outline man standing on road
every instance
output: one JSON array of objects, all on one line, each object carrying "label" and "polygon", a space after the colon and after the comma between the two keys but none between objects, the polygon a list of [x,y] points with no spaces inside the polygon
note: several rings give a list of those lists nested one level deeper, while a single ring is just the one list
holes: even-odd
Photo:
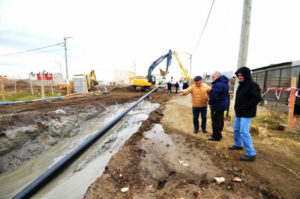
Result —
[{"label": "man standing on road", "polygon": [[177,81],[175,84],[175,88],[176,94],[178,93],[179,85]]},{"label": "man standing on road", "polygon": [[172,83],[170,82],[167,83],[168,91],[169,94],[172,93]]},{"label": "man standing on road", "polygon": [[211,138],[208,139],[211,141],[219,141],[223,138],[221,133],[223,129],[224,125],[224,111],[228,109],[229,105],[229,85],[228,83],[229,81],[227,77],[223,75],[222,74],[222,77],[220,72],[217,71],[212,74],[212,81],[213,79],[212,86],[213,84],[212,89],[210,93],[209,102],[209,103],[211,110],[211,115],[212,127],[213,133]]},{"label": "man standing on road", "polygon": [[192,109],[193,115],[194,133],[197,134],[199,129],[199,115],[201,112],[201,126],[203,133],[207,133],[206,128],[207,112],[207,108],[209,96],[211,89],[207,84],[202,83],[202,77],[197,75],[194,79],[194,85],[191,86],[179,93],[180,96],[184,96],[190,93],[191,93],[192,97]]},{"label": "man standing on road", "polygon": [[228,148],[231,150],[243,150],[243,144],[246,150],[246,155],[241,156],[240,159],[242,161],[254,161],[256,158],[256,152],[253,146],[251,135],[249,131],[250,126],[251,122],[251,118],[256,116],[257,105],[261,100],[260,88],[258,84],[252,80],[251,75],[250,69],[246,67],[242,67],[237,70],[235,74],[236,74],[239,80],[239,85],[236,94],[236,98],[234,107],[236,115],[234,125],[234,145]]}]

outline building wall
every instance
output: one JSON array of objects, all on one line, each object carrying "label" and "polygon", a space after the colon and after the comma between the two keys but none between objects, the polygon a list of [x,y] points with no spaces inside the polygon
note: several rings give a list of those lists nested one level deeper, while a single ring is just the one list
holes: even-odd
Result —
[{"label": "building wall", "polygon": [[133,81],[135,75],[134,72],[121,70],[115,70],[114,73],[114,81],[118,84],[128,85],[132,85],[132,81]]}]

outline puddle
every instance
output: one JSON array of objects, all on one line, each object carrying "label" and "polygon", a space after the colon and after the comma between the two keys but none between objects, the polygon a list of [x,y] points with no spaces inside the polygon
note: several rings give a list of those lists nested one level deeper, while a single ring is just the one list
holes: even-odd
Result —
[{"label": "puddle", "polygon": [[[159,104],[153,104],[147,101],[144,101],[131,111],[109,131],[101,138],[96,142],[79,158],[60,175],[53,180],[31,198],[47,198],[51,199],[64,198],[77,199],[83,196],[89,185],[101,175],[111,156],[119,150],[127,139],[135,132],[138,130],[143,120],[147,119],[150,112],[159,107]],[[86,140],[86,138],[93,134],[132,104],[117,105],[108,107],[105,113],[99,115],[95,118],[81,125],[81,130],[85,133],[80,133],[74,137],[66,139],[41,156],[37,158],[27,162],[17,169],[11,172],[7,172],[0,175],[0,198],[11,198],[24,188],[31,182],[41,175],[52,166],[68,154],[74,149]]]},{"label": "puddle", "polygon": [[144,135],[145,137],[159,143],[162,143],[166,145],[173,146],[173,142],[171,137],[165,133],[163,128],[161,124],[154,124],[153,128],[149,131],[145,132]]}]

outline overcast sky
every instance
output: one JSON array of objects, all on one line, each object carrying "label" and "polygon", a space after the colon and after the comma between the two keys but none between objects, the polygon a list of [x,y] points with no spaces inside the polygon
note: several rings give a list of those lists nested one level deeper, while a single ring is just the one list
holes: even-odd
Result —
[{"label": "overcast sky", "polygon": [[[28,73],[32,72],[36,73],[45,70],[53,73],[62,71],[65,76],[64,48],[60,45],[26,54],[3,56],[12,53],[48,46],[62,42],[64,36],[73,38],[67,40],[69,68],[69,77],[76,73],[89,73],[92,68],[96,71],[97,79],[102,80],[112,79],[112,69],[120,69],[134,71],[135,65],[137,75],[145,75],[151,63],[161,56],[167,53],[169,49],[178,51],[184,65],[188,70],[190,67],[189,56],[186,52],[191,53],[195,51],[193,55],[192,76],[205,73],[210,73],[216,70],[223,71],[236,71],[238,56],[243,4],[243,0],[215,0],[211,15],[202,38],[197,48],[195,48],[213,0],[89,0],[0,0],[0,74],[19,77],[26,77]],[[248,65],[251,69],[268,65],[290,61],[300,60],[300,30],[299,26],[300,14],[300,0],[253,0],[248,57]],[[174,57],[170,69],[171,75],[176,76],[181,72]],[[165,62],[163,62],[153,71],[158,74],[159,68],[165,69]]]}]

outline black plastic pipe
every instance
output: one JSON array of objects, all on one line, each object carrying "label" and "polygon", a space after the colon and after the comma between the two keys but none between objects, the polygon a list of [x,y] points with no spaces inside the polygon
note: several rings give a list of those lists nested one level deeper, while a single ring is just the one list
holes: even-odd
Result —
[{"label": "black plastic pipe", "polygon": [[157,86],[142,97],[123,112],[107,124],[101,129],[91,136],[85,141],[70,153],[58,162],[35,180],[20,192],[12,198],[14,199],[18,199],[29,198],[33,195],[44,186],[60,173],[65,169],[82,153],[88,148],[96,141],[100,138],[119,121],[131,110],[137,105],[141,102],[152,93],[157,90],[160,86]]}]

